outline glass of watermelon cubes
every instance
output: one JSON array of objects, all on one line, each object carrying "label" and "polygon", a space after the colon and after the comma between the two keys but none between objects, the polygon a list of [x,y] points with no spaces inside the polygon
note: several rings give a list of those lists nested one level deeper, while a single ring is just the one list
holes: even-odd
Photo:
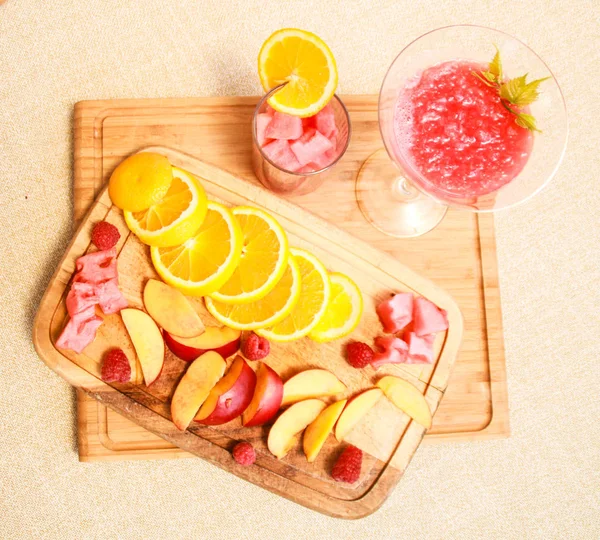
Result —
[{"label": "glass of watermelon cubes", "polygon": [[262,184],[274,192],[297,195],[309,193],[319,187],[326,179],[332,168],[343,156],[349,144],[351,127],[348,111],[337,95],[318,113],[312,117],[302,118],[277,112],[268,105],[268,98],[282,87],[276,87],[264,96],[257,106],[253,120],[253,142],[252,159],[254,172]]},{"label": "glass of watermelon cubes", "polygon": [[[554,175],[564,155],[568,134],[567,114],[564,99],[557,81],[544,61],[524,43],[501,31],[473,25],[457,25],[434,30],[413,41],[394,60],[382,84],[379,100],[379,125],[385,148],[375,153],[363,164],[356,181],[357,201],[366,219],[384,233],[398,237],[415,237],[430,231],[441,221],[449,207],[476,212],[492,212],[519,204],[540,191]],[[523,105],[515,104],[519,96],[525,96],[506,83],[510,80],[521,86],[539,79],[539,85],[528,93],[535,100],[525,99]],[[538,131],[530,130],[517,114],[534,116]],[[506,92],[503,96],[494,84],[496,75],[489,70],[495,70]],[[500,58],[501,67],[494,60],[496,53]]]}]

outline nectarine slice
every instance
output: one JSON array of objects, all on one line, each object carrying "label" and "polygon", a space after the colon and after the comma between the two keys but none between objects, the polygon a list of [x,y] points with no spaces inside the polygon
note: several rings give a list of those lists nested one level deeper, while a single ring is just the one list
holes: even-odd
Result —
[{"label": "nectarine slice", "polygon": [[211,351],[206,353],[194,361],[189,367],[177,387],[171,401],[171,413],[173,422],[180,430],[185,431],[215,385],[222,376],[226,367],[226,362],[219,354]]},{"label": "nectarine slice", "polygon": [[144,377],[143,372],[139,358],[138,358],[137,353],[133,358],[129,359],[130,367],[132,372],[131,381],[134,384],[142,384],[144,381]]},{"label": "nectarine slice", "polygon": [[229,357],[236,353],[239,349],[241,340],[241,331],[232,329],[224,326],[222,327],[207,327],[203,333],[198,336],[190,338],[184,338],[172,335],[165,331],[164,334],[165,341],[170,350],[177,356],[183,360],[188,361],[192,361],[209,350],[213,350],[225,358]]},{"label": "nectarine slice", "polygon": [[382,389],[388,399],[397,407],[428,430],[432,424],[432,415],[428,404],[424,396],[419,389],[409,382],[401,378],[392,376],[385,376],[377,382],[377,386]]},{"label": "nectarine slice", "polygon": [[204,330],[204,325],[192,305],[180,291],[158,280],[149,279],[144,289],[144,304],[151,317],[165,330],[171,334],[179,337],[188,338],[200,335]]},{"label": "nectarine slice", "polygon": [[373,388],[355,396],[350,400],[340,416],[335,429],[335,436],[338,441],[342,441],[347,434],[357,425],[360,420],[377,402],[383,395],[382,389],[377,388]]},{"label": "nectarine slice", "polygon": [[269,451],[279,459],[283,458],[295,444],[297,434],[303,430],[311,423],[312,423],[326,406],[324,402],[318,399],[308,399],[295,404],[281,414],[270,429],[267,443]]},{"label": "nectarine slice", "polygon": [[281,405],[283,394],[283,382],[277,373],[266,364],[261,361],[256,373],[257,379],[256,386],[252,400],[250,404],[244,412],[242,416],[242,424],[246,427],[257,426],[268,422],[277,412]]},{"label": "nectarine slice", "polygon": [[147,314],[140,310],[132,308],[127,308],[120,311],[121,316],[135,349],[141,368],[146,385],[149,386],[158,378],[162,370],[165,352],[163,339],[159,329],[153,319]]},{"label": "nectarine slice", "polygon": [[327,407],[319,415],[306,429],[304,434],[303,445],[304,452],[307,458],[308,462],[314,462],[335,424],[342,412],[348,400],[340,400]]},{"label": "nectarine slice", "polygon": [[282,406],[310,398],[330,396],[346,391],[346,386],[331,372],[323,369],[310,369],[299,373],[286,381],[284,385],[284,392]]},{"label": "nectarine slice", "polygon": [[214,386],[206,400],[201,407],[194,419],[195,421],[205,425],[219,425],[230,421],[240,416],[250,403],[254,394],[256,383],[256,375],[243,357],[237,355],[230,368],[220,381]]}]

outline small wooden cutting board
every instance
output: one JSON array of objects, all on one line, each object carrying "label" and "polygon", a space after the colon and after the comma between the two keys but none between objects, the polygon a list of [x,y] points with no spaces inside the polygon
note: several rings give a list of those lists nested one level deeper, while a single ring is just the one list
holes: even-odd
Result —
[{"label": "small wooden cutting board", "polygon": [[[309,507],[334,516],[355,518],[369,514],[379,507],[400,478],[426,431],[383,398],[361,421],[346,440],[366,451],[360,482],[349,487],[332,481],[329,473],[340,448],[331,436],[315,463],[309,464],[298,446],[282,460],[277,460],[266,449],[267,427],[243,428],[237,419],[222,426],[209,427],[195,426],[185,432],[178,431],[170,421],[169,400],[186,365],[168,352],[162,376],[149,388],[139,384],[109,385],[100,380],[100,368],[104,354],[109,348],[122,347],[130,356],[135,353],[118,314],[106,317],[95,341],[81,354],[57,349],[54,344],[67,319],[64,299],[75,266],[75,260],[90,249],[90,231],[95,222],[105,219],[119,227],[122,237],[117,247],[120,286],[131,306],[142,308],[142,290],[147,278],[156,277],[149,258],[149,249],[129,233],[120,210],[113,206],[105,190],[85,218],[52,280],[40,306],[34,329],[34,342],[40,355],[48,365],[76,387],[81,388],[98,400],[166,440],[261,486]],[[317,255],[328,269],[345,273],[355,280],[363,294],[365,309],[361,323],[351,337],[369,342],[382,331],[374,308],[390,292],[411,291],[428,298],[448,312],[450,328],[435,339],[436,360],[433,366],[388,365],[375,372],[371,367],[358,371],[349,366],[341,354],[345,339],[323,345],[305,338],[292,344],[274,344],[267,362],[285,379],[304,369],[322,367],[334,372],[348,387],[345,398],[371,387],[384,374],[393,374],[409,380],[423,392],[432,411],[436,411],[444,392],[461,342],[463,326],[460,309],[448,294],[391,257],[361,242],[290,202],[213,166],[180,152],[162,147],[148,149],[167,155],[172,163],[195,174],[202,182],[210,198],[232,206],[249,205],[264,208],[276,218],[287,232],[291,245],[305,248]],[[250,440],[258,450],[256,466],[246,468],[237,465],[231,458],[230,450],[237,440]],[[215,325],[200,299],[193,299],[196,309],[207,324]]]}]

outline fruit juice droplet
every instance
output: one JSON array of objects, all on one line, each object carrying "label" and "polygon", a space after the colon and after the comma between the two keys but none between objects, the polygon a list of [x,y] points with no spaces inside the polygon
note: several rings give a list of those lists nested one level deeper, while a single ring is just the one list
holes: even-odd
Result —
[{"label": "fruit juice droplet", "polygon": [[396,103],[394,122],[396,141],[409,163],[424,179],[431,191],[441,198],[449,199],[478,197],[495,191],[513,180],[524,168],[532,149],[533,136],[530,131],[516,125],[514,116],[503,105],[495,89],[487,86],[472,74],[487,67],[476,63],[461,61],[450,61],[428,68],[409,82],[401,92]]}]

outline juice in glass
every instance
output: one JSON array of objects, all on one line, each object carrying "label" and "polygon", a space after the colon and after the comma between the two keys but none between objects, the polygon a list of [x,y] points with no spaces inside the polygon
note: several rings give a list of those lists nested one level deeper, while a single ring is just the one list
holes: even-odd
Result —
[{"label": "juice in glass", "polygon": [[474,74],[486,69],[485,65],[464,61],[448,61],[428,68],[414,78],[400,91],[394,113],[394,131],[397,144],[410,169],[417,173],[415,181],[422,183],[427,190],[438,198],[445,200],[474,198],[494,192],[518,176],[528,160],[533,144],[533,132],[516,124],[515,117],[503,104],[496,90],[486,85]]}]

